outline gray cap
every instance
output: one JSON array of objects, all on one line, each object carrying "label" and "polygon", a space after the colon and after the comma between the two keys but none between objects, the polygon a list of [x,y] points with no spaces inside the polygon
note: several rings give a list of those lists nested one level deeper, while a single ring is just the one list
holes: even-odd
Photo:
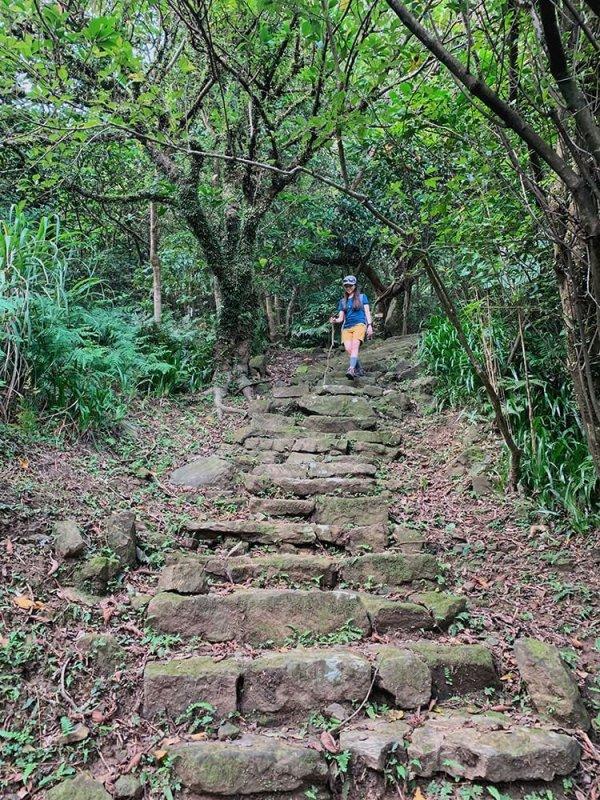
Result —
[{"label": "gray cap", "polygon": [[349,275],[343,278],[343,285],[356,285],[357,281],[356,277],[353,275]]}]

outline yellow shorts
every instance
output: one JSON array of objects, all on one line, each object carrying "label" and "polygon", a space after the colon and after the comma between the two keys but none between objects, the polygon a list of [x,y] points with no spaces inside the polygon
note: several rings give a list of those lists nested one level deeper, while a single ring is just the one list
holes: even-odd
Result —
[{"label": "yellow shorts", "polygon": [[358,340],[362,343],[365,338],[367,326],[364,324],[360,323],[348,328],[342,328],[341,334],[342,342],[344,343]]}]

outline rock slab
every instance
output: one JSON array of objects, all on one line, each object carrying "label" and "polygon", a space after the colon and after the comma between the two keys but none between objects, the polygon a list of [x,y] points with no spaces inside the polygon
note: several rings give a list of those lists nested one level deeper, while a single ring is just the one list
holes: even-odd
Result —
[{"label": "rock slab", "polygon": [[170,475],[169,480],[173,485],[194,488],[213,485],[225,485],[229,480],[233,472],[233,465],[218,456],[214,455],[197,459],[173,471]]},{"label": "rock slab", "polygon": [[315,750],[287,743],[275,738],[270,738],[247,734],[233,742],[206,741],[189,743],[172,748],[175,773],[185,787],[199,794],[242,797],[280,792],[291,792],[315,785],[322,785],[326,782],[328,771],[326,763]]},{"label": "rock slab", "polygon": [[548,730],[526,727],[511,727],[508,719],[498,715],[460,715],[436,718],[431,718],[422,726],[414,730],[408,752],[410,759],[418,759],[417,773],[426,778],[440,772],[470,780],[481,779],[497,783],[530,780],[551,780],[557,775],[567,775],[577,766],[580,755],[580,747],[574,738]]},{"label": "rock slab", "polygon": [[531,638],[520,638],[515,642],[514,653],[520,673],[527,686],[532,702],[539,713],[567,727],[589,729],[590,725],[590,718],[582,702],[576,681],[563,661],[557,648],[549,643]]}]

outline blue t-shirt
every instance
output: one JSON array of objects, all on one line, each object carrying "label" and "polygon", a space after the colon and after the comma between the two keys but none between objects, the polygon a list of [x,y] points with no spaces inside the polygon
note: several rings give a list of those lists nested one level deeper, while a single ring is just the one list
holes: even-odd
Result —
[{"label": "blue t-shirt", "polygon": [[349,298],[346,297],[340,300],[338,304],[338,312],[343,311],[345,312],[345,318],[342,328],[349,328],[359,324],[367,324],[367,319],[363,306],[368,305],[369,301],[366,295],[361,293],[360,297],[363,305],[362,307],[356,310],[353,307],[353,297]]}]

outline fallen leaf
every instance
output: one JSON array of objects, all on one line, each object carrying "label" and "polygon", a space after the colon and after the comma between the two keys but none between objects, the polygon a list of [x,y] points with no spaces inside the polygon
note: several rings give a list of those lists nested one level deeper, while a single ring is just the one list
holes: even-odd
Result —
[{"label": "fallen leaf", "polygon": [[49,570],[47,574],[49,576],[51,576],[57,572],[59,568],[59,562],[53,558],[50,559],[51,565]]},{"label": "fallen leaf", "polygon": [[94,710],[91,715],[91,717],[92,721],[96,724],[101,724],[106,718],[104,714],[99,710]]},{"label": "fallen leaf", "polygon": [[159,762],[163,760],[167,755],[167,751],[165,750],[155,750],[153,754],[155,760]]},{"label": "fallen leaf", "polygon": [[320,735],[320,740],[323,746],[328,752],[333,753],[337,753],[339,749],[338,745],[335,741],[333,737],[330,732],[325,730]]},{"label": "fallen leaf", "polygon": [[41,610],[45,608],[45,604],[40,601],[36,601],[24,595],[18,595],[13,598],[13,604],[19,608],[23,610]]},{"label": "fallen leaf", "polygon": [[426,800],[426,799],[422,792],[420,788],[417,787],[417,788],[413,797],[413,800]]},{"label": "fallen leaf", "polygon": [[6,539],[6,551],[8,555],[13,555],[14,551],[14,547],[12,542],[10,539]]},{"label": "fallen leaf", "polygon": [[500,677],[500,680],[505,682],[514,680],[514,673],[510,672]]},{"label": "fallen leaf", "polygon": [[20,468],[26,471],[29,467],[29,462],[27,458],[19,458],[18,460]]},{"label": "fallen leaf", "polygon": [[401,720],[404,716],[404,711],[398,709],[394,710],[395,709],[388,711],[387,716],[389,720],[394,721]]},{"label": "fallen leaf", "polygon": [[208,737],[206,732],[198,732],[198,733],[191,734],[190,739],[194,741],[199,741],[204,740]]}]

